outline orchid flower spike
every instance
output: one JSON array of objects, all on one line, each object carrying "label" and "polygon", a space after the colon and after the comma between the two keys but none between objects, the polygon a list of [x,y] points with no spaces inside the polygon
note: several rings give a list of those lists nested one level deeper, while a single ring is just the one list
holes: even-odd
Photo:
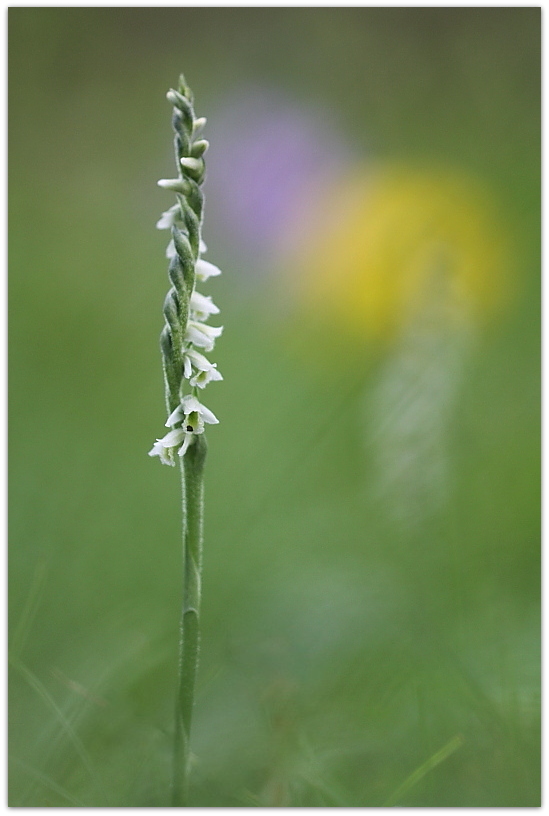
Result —
[{"label": "orchid flower spike", "polygon": [[171,284],[164,306],[165,325],[161,337],[168,420],[166,424],[171,429],[164,437],[157,439],[150,452],[150,456],[158,456],[163,464],[173,465],[175,451],[183,458],[197,435],[203,434],[205,424],[215,424],[219,421],[210,410],[200,403],[197,397],[197,389],[203,389],[211,382],[224,379],[215,365],[196,349],[211,351],[224,328],[209,326],[208,319],[220,311],[210,296],[195,291],[195,280],[203,283],[222,273],[218,267],[202,258],[207,249],[201,236],[204,200],[201,188],[204,178],[205,166],[204,155],[208,148],[208,141],[200,136],[207,120],[195,116],[191,93],[184,81],[180,80],[179,90],[170,89],[166,97],[173,106],[173,126],[177,177],[158,181],[159,186],[176,194],[177,202],[163,212],[156,224],[156,228],[172,231],[166,251],[170,263],[168,272]]}]

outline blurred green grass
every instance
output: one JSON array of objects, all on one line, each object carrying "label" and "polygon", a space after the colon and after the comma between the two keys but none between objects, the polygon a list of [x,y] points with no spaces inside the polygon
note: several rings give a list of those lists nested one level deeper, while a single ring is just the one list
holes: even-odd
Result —
[{"label": "blurred green grass", "polygon": [[206,116],[233,87],[250,80],[277,85],[293,96],[331,108],[360,150],[372,145],[381,155],[451,160],[490,182],[510,215],[518,248],[516,297],[505,318],[485,332],[467,365],[449,435],[454,487],[444,512],[407,531],[394,529],[372,491],[373,471],[361,448],[361,395],[369,390],[386,353],[376,349],[353,379],[320,377],[313,364],[290,356],[264,287],[249,288],[234,247],[205,230],[210,256],[226,273],[214,287],[226,329],[215,355],[226,381],[208,391],[208,404],[223,421],[209,433],[202,656],[194,729],[194,803],[198,806],[384,806],[414,772],[459,735],[463,743],[411,787],[396,804],[408,806],[538,806],[539,798],[539,9],[63,9],[11,8],[9,14],[10,631],[10,805],[15,806],[168,806],[180,575],[179,486],[176,474],[145,456],[164,419],[158,338],[166,281],[163,238],[153,226],[167,199],[154,180],[171,172],[169,113],[163,94],[183,68]]}]

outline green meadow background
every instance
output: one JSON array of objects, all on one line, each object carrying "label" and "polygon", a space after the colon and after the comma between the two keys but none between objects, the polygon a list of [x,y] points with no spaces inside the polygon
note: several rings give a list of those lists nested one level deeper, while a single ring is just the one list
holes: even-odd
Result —
[{"label": "green meadow background", "polygon": [[[222,421],[209,430],[201,659],[194,719],[192,805],[203,807],[445,807],[534,807],[540,804],[539,662],[540,10],[535,8],[13,8],[9,9],[9,534],[9,804],[18,807],[168,807],[181,574],[179,474],[146,455],[165,420],[158,338],[166,289],[165,235],[153,228],[173,199],[155,181],[173,173],[169,106],[164,93],[184,70],[212,141],[204,234],[210,258],[225,274],[208,285],[226,327],[213,355],[226,379],[209,387],[203,399]],[[268,249],[231,222],[249,183],[226,179],[221,207],[221,169],[235,167],[235,151],[223,153],[224,123],[249,91],[298,111],[316,110],[317,134],[327,122],[326,143],[352,162],[380,161],[456,167],[491,190],[511,246],[506,304],[478,328],[462,359],[437,437],[449,488],[433,503],[435,484],[413,493],[433,461],[429,449],[412,461],[403,484],[381,498],[375,461],[400,461],[398,433],[386,460],[368,437],[368,401],[388,370],[406,345],[368,336],[358,350],[343,320],[290,317],[285,231],[274,232]],[[260,188],[268,228],[275,177]],[[278,107],[266,105],[264,131],[276,133]],[[273,162],[292,144],[290,116],[288,141],[273,136]],[[242,150],[251,151],[250,124],[242,115]],[[328,364],[314,339],[321,334],[333,352]],[[334,273],[334,293],[346,282],[344,262]],[[316,227],[322,235],[332,215],[328,206]],[[269,164],[252,165],[252,183]],[[429,442],[430,422],[418,432]]]}]

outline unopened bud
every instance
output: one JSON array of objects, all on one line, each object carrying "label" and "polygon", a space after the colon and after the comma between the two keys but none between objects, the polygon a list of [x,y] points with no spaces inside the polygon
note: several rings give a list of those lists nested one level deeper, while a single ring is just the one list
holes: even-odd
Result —
[{"label": "unopened bud", "polygon": [[195,119],[193,124],[192,133],[193,137],[198,136],[202,131],[207,121],[205,117],[200,117]]},{"label": "unopened bud", "polygon": [[156,183],[162,188],[185,194],[187,194],[188,190],[188,184],[185,180],[181,179],[161,179]]},{"label": "unopened bud", "polygon": [[201,160],[197,158],[189,157],[184,157],[180,159],[181,165],[185,168],[194,172],[198,172],[202,170],[203,164]]},{"label": "unopened bud", "polygon": [[191,148],[191,153],[193,157],[198,158],[202,157],[209,148],[209,142],[204,139],[195,141]]}]

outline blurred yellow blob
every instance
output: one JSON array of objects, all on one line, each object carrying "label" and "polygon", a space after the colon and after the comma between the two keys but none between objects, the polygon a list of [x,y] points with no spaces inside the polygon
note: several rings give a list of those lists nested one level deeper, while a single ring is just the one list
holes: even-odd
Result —
[{"label": "blurred yellow blob", "polygon": [[498,223],[493,202],[480,183],[452,171],[432,169],[425,170],[389,165],[376,170],[359,168],[352,176],[324,194],[307,216],[308,228],[303,222],[296,227],[299,236],[294,255],[289,264],[298,308],[302,315],[333,326],[337,345],[341,344],[344,334],[359,341],[390,338],[422,311],[434,288],[444,292],[444,302],[440,306],[446,319],[477,323],[501,307],[508,289],[508,250],[503,227]]}]

